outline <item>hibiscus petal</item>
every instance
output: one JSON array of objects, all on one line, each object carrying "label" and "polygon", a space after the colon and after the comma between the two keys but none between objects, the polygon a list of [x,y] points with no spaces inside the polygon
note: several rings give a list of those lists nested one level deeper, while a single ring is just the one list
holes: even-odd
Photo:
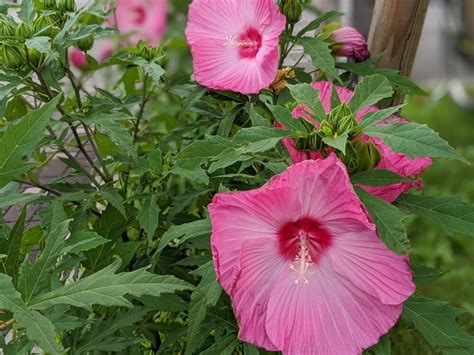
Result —
[{"label": "hibiscus petal", "polygon": [[241,248],[243,243],[249,240],[262,238],[268,242],[272,241],[276,242],[279,228],[289,221],[294,220],[301,209],[296,192],[290,187],[286,186],[277,188],[265,188],[246,192],[226,193],[217,194],[214,198],[213,203],[208,206],[212,224],[212,233],[211,242],[214,261],[216,266],[218,279],[223,288],[230,294],[235,278],[235,270],[238,263]]},{"label": "hibiscus petal", "polygon": [[286,354],[338,355],[343,354],[359,354],[364,349],[376,343],[381,335],[385,333],[394,325],[402,310],[402,305],[385,305],[369,294],[364,293],[333,272],[326,258],[310,275],[308,283],[303,285],[294,283],[291,269],[285,268],[278,274],[278,278],[274,282],[267,309],[266,330],[270,340]]}]

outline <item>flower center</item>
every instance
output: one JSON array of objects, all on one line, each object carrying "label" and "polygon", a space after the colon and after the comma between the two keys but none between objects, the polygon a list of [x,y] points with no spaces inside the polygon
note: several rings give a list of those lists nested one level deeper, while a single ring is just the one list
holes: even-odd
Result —
[{"label": "flower center", "polygon": [[303,217],[294,222],[286,223],[280,230],[278,234],[279,242],[279,251],[284,258],[291,261],[290,265],[290,269],[296,272],[294,283],[299,284],[308,284],[308,275],[310,275],[310,268],[315,264],[317,264],[327,248],[331,246],[332,242],[332,237],[330,233],[325,230],[317,220],[309,217]]},{"label": "flower center", "polygon": [[239,54],[241,58],[253,58],[256,56],[262,45],[262,37],[260,33],[254,28],[249,28],[243,33],[239,36],[230,36],[227,38],[226,45],[228,46],[237,47],[239,50]]},{"label": "flower center", "polygon": [[144,7],[140,6],[135,6],[131,11],[132,20],[135,24],[139,25],[144,23],[146,18],[146,10]]}]

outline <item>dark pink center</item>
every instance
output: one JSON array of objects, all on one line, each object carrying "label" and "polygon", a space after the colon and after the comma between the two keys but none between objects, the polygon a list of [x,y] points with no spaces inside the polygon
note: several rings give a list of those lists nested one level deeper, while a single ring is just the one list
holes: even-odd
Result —
[{"label": "dark pink center", "polygon": [[239,52],[240,58],[252,58],[256,56],[262,45],[262,35],[254,28],[250,27],[247,31],[241,34],[238,39]]},{"label": "dark pink center", "polygon": [[136,25],[140,25],[144,23],[146,18],[146,11],[145,7],[141,6],[136,6],[130,11],[132,11],[132,15],[133,21]]},{"label": "dark pink center", "polygon": [[313,218],[309,217],[303,217],[294,222],[288,222],[282,227],[278,233],[279,241],[279,250],[282,256],[289,260],[295,260],[301,251],[302,245],[302,240],[304,240],[304,246],[309,254],[310,258],[313,263],[317,263],[321,256],[332,243],[332,235],[322,227],[320,222]]}]

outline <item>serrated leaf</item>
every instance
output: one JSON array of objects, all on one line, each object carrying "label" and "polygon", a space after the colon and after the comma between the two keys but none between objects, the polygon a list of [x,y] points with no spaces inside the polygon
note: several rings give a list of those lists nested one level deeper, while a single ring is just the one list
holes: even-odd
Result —
[{"label": "serrated leaf", "polygon": [[373,105],[384,99],[392,96],[394,92],[388,80],[384,76],[377,74],[371,76],[365,77],[357,86],[354,92],[354,96],[349,103],[349,106],[353,112],[358,112],[362,109],[369,106]]},{"label": "serrated leaf", "polygon": [[272,127],[271,123],[266,119],[259,114],[255,109],[254,105],[249,105],[249,111],[248,109],[249,114],[252,124],[252,126],[257,127],[257,126]]},{"label": "serrated leaf", "polygon": [[176,167],[184,169],[193,170],[201,166],[200,165],[216,156],[226,149],[232,146],[232,142],[225,138],[215,136],[208,140],[196,141],[179,152],[176,157]]},{"label": "serrated leaf", "polygon": [[0,186],[2,186],[25,171],[29,170],[30,166],[22,161],[24,156],[31,154],[33,150],[40,142],[43,138],[43,135],[50,118],[56,109],[56,106],[60,98],[59,96],[54,99],[43,106],[39,109],[30,112],[16,122],[10,123],[7,128],[0,141]]},{"label": "serrated leaf", "polygon": [[175,241],[179,244],[181,244],[188,240],[202,236],[211,234],[211,227],[209,219],[203,219],[179,225],[175,225],[168,229],[162,236],[160,240],[159,244],[157,248],[157,254],[163,250],[170,242]]},{"label": "serrated leaf", "polygon": [[212,174],[214,172],[219,169],[228,167],[238,162],[250,160],[251,156],[244,155],[246,153],[243,148],[237,149],[233,147],[229,147],[214,158],[213,157],[214,162],[209,166],[208,172]]},{"label": "serrated leaf", "polygon": [[298,32],[297,37],[301,37],[308,32],[317,29],[323,22],[337,18],[343,15],[343,13],[336,11],[330,11],[325,13],[313,20],[308,24],[301,30]]},{"label": "serrated leaf", "polygon": [[396,123],[388,125],[367,127],[363,132],[367,135],[380,138],[395,151],[402,153],[412,158],[419,157],[440,157],[451,158],[465,162],[467,161],[451,147],[445,140],[441,139],[437,133],[427,126],[423,124],[409,123]]},{"label": "serrated leaf", "polygon": [[311,109],[314,113],[314,118],[319,122],[323,122],[326,118],[326,113],[323,107],[319,98],[319,90],[315,90],[311,84],[303,84],[287,85],[293,98],[299,103],[304,104]]},{"label": "serrated leaf", "polygon": [[35,37],[30,39],[26,39],[25,42],[27,48],[33,48],[37,50],[38,52],[43,53],[49,55],[53,52],[52,51],[51,45],[49,41],[49,37],[43,36],[38,36],[40,37]]},{"label": "serrated leaf", "polygon": [[61,253],[65,245],[65,241],[69,234],[69,230],[68,230],[71,220],[67,220],[55,226],[53,225],[51,230],[45,239],[45,246],[32,266],[26,258],[21,267],[18,287],[26,304],[28,305],[33,297],[42,290],[49,289],[50,287],[50,278],[56,264],[57,260]]},{"label": "serrated leaf", "polygon": [[341,151],[344,155],[345,153],[348,138],[348,134],[346,133],[345,133],[341,135],[334,138],[335,137],[325,137],[323,138],[323,142],[329,146]]},{"label": "serrated leaf", "polygon": [[306,128],[304,124],[299,120],[292,117],[291,111],[283,107],[274,105],[266,105],[273,114],[275,120],[281,123],[284,127],[292,132],[292,133],[300,131],[302,132],[306,132]]},{"label": "serrated leaf", "polygon": [[200,167],[193,168],[191,169],[183,168],[175,166],[172,170],[172,173],[179,176],[183,177],[200,184],[207,185],[209,184],[209,177],[206,172],[205,170]]},{"label": "serrated leaf", "polygon": [[141,210],[138,216],[139,224],[140,222],[140,227],[144,230],[147,235],[149,241],[152,241],[156,230],[158,226],[160,209],[156,202],[156,199],[153,195],[152,197],[145,199]]},{"label": "serrated leaf", "polygon": [[24,22],[31,24],[33,21],[35,17],[35,13],[36,11],[33,0],[22,0],[19,14],[18,15],[20,19]]},{"label": "serrated leaf", "polygon": [[412,266],[412,270],[414,271],[413,280],[416,284],[426,283],[435,281],[439,279],[444,273],[443,271],[429,267],[421,265],[414,265],[416,266]]},{"label": "serrated leaf", "polygon": [[383,200],[374,196],[360,188],[356,187],[356,191],[359,197],[364,204],[368,211],[372,220],[376,225],[379,236],[387,247],[398,254],[407,254],[410,248],[410,244],[406,233],[406,229],[403,222],[407,217],[406,215],[399,211],[399,209]]},{"label": "serrated leaf", "polygon": [[447,233],[452,235],[457,234],[462,234],[474,236],[474,206],[463,202],[459,198],[449,196],[439,197],[406,194],[399,197],[397,203],[401,208],[426,219],[443,229]]},{"label": "serrated leaf", "polygon": [[379,169],[370,170],[358,173],[351,176],[351,183],[368,186],[386,186],[398,183],[408,183],[414,181],[408,178],[403,177],[389,170]]},{"label": "serrated leaf", "polygon": [[455,320],[460,314],[464,313],[464,310],[452,307],[445,302],[433,299],[413,297],[406,301],[403,308],[402,318],[413,324],[416,329],[420,332],[427,341],[439,351],[452,354],[464,354],[466,355],[474,353],[474,337],[465,331],[457,324]]},{"label": "serrated leaf", "polygon": [[102,237],[96,233],[91,231],[79,231],[72,234],[70,238],[67,239],[65,248],[62,250],[66,253],[78,254],[82,252],[88,251],[96,248],[110,242],[110,240]]},{"label": "serrated leaf", "polygon": [[242,153],[248,154],[253,153],[263,152],[274,148],[279,142],[283,138],[288,136],[289,132],[279,129],[271,127],[253,127],[249,128],[244,128],[239,131],[234,138],[234,142],[237,144],[248,144],[242,148]]},{"label": "serrated leaf", "polygon": [[191,299],[189,313],[189,319],[187,335],[188,340],[185,353],[187,355],[193,354],[202,341],[197,336],[201,328],[202,323],[206,317],[207,309],[208,305],[215,305],[220,297],[221,289],[217,282],[213,264],[212,261],[202,266],[193,273],[201,276],[202,278],[200,282],[192,294]]},{"label": "serrated leaf", "polygon": [[24,328],[29,339],[40,347],[44,352],[52,354],[58,354],[62,353],[63,349],[56,341],[56,335],[54,326],[49,320],[38,312],[28,309],[24,303],[19,292],[15,290],[10,277],[0,273],[0,309],[7,310],[13,313],[13,316],[17,323],[17,328]]},{"label": "serrated leaf", "polygon": [[0,272],[5,274],[11,276],[15,285],[18,277],[18,269],[19,263],[22,238],[24,234],[24,230],[27,210],[25,205],[22,209],[13,228],[12,229],[7,240],[0,240],[0,254],[6,255],[6,258],[0,260]]},{"label": "serrated leaf", "polygon": [[145,295],[159,295],[163,293],[173,293],[176,291],[190,289],[191,285],[172,276],[166,276],[153,274],[147,271],[147,267],[130,272],[124,272],[116,274],[121,265],[120,259],[116,259],[113,263],[101,270],[76,282],[67,284],[52,291],[37,296],[31,301],[30,306],[33,309],[45,309],[57,305],[69,305],[82,308],[89,309],[94,305],[129,307],[133,306],[125,296],[130,295],[137,297]]},{"label": "serrated leaf", "polygon": [[116,188],[106,187],[100,191],[100,193],[104,199],[108,202],[118,211],[126,218],[127,218],[127,214],[124,207],[124,202],[122,197]]},{"label": "serrated leaf", "polygon": [[364,115],[362,121],[360,122],[361,126],[363,129],[369,126],[374,125],[383,121],[389,118],[394,114],[400,111],[401,108],[405,106],[405,104],[404,104],[396,106],[392,107],[391,107],[373,112],[370,112]]},{"label": "serrated leaf", "polygon": [[159,65],[156,63],[147,63],[142,65],[143,68],[146,74],[147,74],[151,77],[154,82],[155,86],[160,84],[161,77],[165,74],[165,70]]},{"label": "serrated leaf", "polygon": [[34,201],[42,196],[41,194],[19,193],[15,193],[13,194],[7,194],[3,196],[0,196],[0,208],[3,208],[18,204],[19,203],[25,203]]},{"label": "serrated leaf", "polygon": [[339,79],[339,77],[336,70],[335,61],[331,51],[328,43],[318,38],[304,37],[300,39],[300,43],[303,47],[306,54],[310,55],[314,64],[323,72],[328,74],[337,79]]}]

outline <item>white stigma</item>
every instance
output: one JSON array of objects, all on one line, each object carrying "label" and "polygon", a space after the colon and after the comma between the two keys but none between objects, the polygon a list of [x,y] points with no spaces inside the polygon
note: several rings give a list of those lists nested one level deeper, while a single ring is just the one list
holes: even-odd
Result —
[{"label": "white stigma", "polygon": [[258,47],[258,43],[257,42],[250,39],[246,39],[244,40],[238,39],[238,37],[234,35],[230,35],[226,37],[226,42],[225,40],[224,46],[229,47],[235,47],[240,48],[244,47],[251,48],[249,47],[254,48]]},{"label": "white stigma", "polygon": [[290,269],[296,272],[297,276],[294,282],[297,284],[309,284],[308,278],[308,274],[309,274],[308,270],[312,263],[312,261],[307,242],[306,236],[300,236],[299,249],[297,254],[294,260],[290,265]]}]

